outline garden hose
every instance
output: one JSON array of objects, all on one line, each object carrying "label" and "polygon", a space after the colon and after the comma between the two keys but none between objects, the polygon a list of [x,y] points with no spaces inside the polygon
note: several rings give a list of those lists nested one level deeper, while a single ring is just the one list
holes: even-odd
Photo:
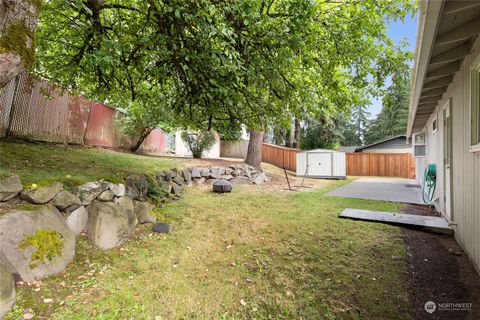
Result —
[{"label": "garden hose", "polygon": [[428,204],[432,202],[434,195],[436,187],[436,165],[434,164],[429,164],[425,170],[422,188],[422,196],[424,203]]}]

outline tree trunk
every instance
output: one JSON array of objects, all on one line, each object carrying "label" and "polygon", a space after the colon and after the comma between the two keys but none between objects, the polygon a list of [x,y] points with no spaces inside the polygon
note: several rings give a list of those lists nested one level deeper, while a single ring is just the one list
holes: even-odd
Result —
[{"label": "tree trunk", "polygon": [[259,131],[252,130],[250,133],[250,140],[248,146],[247,156],[245,160],[246,163],[254,167],[258,170],[261,169],[262,153],[263,132]]},{"label": "tree trunk", "polygon": [[280,128],[276,127],[272,130],[274,130],[274,144],[278,145],[282,145],[284,142],[282,134],[282,130]]},{"label": "tree trunk", "polygon": [[132,152],[136,152],[144,141],[153,130],[153,128],[144,128],[144,129],[141,134],[135,145],[130,148],[130,149]]},{"label": "tree trunk", "polygon": [[293,148],[300,148],[301,130],[301,125],[299,120],[297,119],[295,119],[294,126],[295,124],[294,135],[294,139]]},{"label": "tree trunk", "polygon": [[287,129],[285,135],[285,147],[291,148],[292,146],[292,132],[291,127]]},{"label": "tree trunk", "polygon": [[35,32],[38,22],[38,15],[41,4],[41,0],[0,0],[0,89],[4,86],[19,73],[32,67],[34,61],[35,43]]}]

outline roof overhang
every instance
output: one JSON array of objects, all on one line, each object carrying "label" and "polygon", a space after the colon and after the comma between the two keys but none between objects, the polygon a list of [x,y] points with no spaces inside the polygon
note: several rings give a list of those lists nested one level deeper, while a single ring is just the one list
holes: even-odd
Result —
[{"label": "roof overhang", "polygon": [[454,74],[459,71],[463,58],[470,53],[473,40],[480,32],[480,1],[439,0],[435,1],[419,0],[419,16],[415,54],[415,60],[407,132],[407,137],[410,138],[413,133],[421,131],[453,79]]}]

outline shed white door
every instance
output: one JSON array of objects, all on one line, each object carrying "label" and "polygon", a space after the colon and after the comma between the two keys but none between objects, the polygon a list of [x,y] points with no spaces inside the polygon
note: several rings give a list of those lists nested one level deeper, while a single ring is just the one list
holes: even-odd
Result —
[{"label": "shed white door", "polygon": [[331,153],[308,153],[308,165],[309,163],[308,171],[309,175],[316,176],[332,176],[332,160]]}]

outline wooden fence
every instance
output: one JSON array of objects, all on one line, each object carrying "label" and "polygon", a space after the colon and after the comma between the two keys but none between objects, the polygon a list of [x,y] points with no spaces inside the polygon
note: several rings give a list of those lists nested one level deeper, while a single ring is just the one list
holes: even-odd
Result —
[{"label": "wooden fence", "polygon": [[[379,176],[392,177],[415,178],[415,165],[413,156],[409,153],[346,153],[346,173],[350,176]],[[282,168],[284,167],[290,171],[296,171],[296,154],[303,150],[282,147],[269,144],[263,144],[262,151],[262,161]]]},{"label": "wooden fence", "polygon": [[245,159],[247,153],[249,141],[247,140],[236,140],[232,141],[226,140],[221,140],[220,145],[220,155],[221,157],[230,158],[238,158]]},{"label": "wooden fence", "polygon": [[394,177],[415,178],[415,166],[413,156],[409,153],[399,153],[395,154],[387,153],[346,153],[346,162],[347,166],[346,171],[348,176],[379,176]]},{"label": "wooden fence", "polygon": [[290,171],[296,171],[296,154],[302,150],[283,147],[278,146],[264,143],[262,147],[262,161],[276,166],[281,168],[285,168]]}]

